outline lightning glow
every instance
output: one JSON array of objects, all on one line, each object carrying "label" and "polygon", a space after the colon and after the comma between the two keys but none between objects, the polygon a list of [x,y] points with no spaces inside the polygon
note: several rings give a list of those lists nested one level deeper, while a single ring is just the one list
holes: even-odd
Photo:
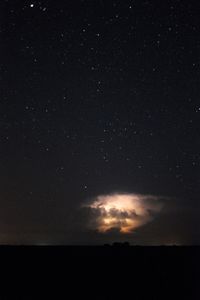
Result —
[{"label": "lightning glow", "polygon": [[91,220],[92,227],[102,233],[106,232],[112,229],[118,229],[122,233],[131,233],[137,228],[144,225],[152,220],[154,213],[158,213],[162,207],[158,197],[149,195],[131,194],[127,194],[113,193],[115,194],[97,196],[88,206],[93,211],[95,216],[93,220]]}]

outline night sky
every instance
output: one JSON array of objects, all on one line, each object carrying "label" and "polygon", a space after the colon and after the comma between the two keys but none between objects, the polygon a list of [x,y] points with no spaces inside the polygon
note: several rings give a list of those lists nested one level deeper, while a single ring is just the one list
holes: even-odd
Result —
[{"label": "night sky", "polygon": [[[116,241],[128,241],[133,244],[200,244],[200,220],[199,189],[200,144],[199,133],[200,101],[200,1],[187,0],[161,1],[126,0],[120,1],[105,0],[81,1],[68,0],[44,1],[2,0],[0,6],[0,206],[0,243],[67,244],[101,244]],[[101,217],[102,211],[96,211],[91,205],[99,196],[130,195],[145,197],[145,204],[155,200],[162,204],[155,215],[150,211],[152,218],[139,227],[128,233],[120,232],[117,225],[102,233],[94,226],[95,218]],[[133,218],[137,218],[137,211],[135,211]],[[124,211],[120,218],[126,218]],[[149,213],[149,207],[144,213]]]}]

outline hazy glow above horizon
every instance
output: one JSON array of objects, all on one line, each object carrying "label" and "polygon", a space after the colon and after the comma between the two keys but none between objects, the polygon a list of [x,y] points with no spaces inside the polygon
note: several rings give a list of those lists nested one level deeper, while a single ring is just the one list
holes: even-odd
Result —
[{"label": "hazy glow above horizon", "polygon": [[108,195],[102,195],[98,196],[87,206],[91,208],[94,213],[93,216],[95,215],[94,219],[92,223],[92,227],[102,233],[109,231],[112,229],[117,229],[121,233],[131,233],[137,228],[144,225],[152,220],[154,213],[158,213],[161,209],[162,205],[157,196],[146,195],[136,194],[125,194],[116,193]]}]

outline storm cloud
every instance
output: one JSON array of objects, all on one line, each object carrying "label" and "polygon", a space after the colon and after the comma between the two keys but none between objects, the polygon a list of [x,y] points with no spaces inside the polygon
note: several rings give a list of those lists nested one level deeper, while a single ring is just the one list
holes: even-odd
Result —
[{"label": "storm cloud", "polygon": [[156,214],[160,212],[163,206],[161,199],[161,197],[149,195],[136,194],[132,193],[115,193],[111,194],[105,195],[100,195],[92,199],[89,203],[83,206],[89,208],[91,213],[89,215],[88,225],[90,229],[94,229],[101,233],[105,233],[114,229],[119,231],[120,233],[124,234],[133,232],[136,229],[146,224],[154,219]]}]

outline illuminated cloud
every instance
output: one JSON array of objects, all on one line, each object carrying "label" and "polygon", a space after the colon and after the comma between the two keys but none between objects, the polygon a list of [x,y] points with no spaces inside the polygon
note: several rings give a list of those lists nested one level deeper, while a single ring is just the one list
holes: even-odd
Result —
[{"label": "illuminated cloud", "polygon": [[155,213],[157,213],[162,209],[162,204],[159,197],[150,195],[114,193],[115,194],[103,195],[98,196],[91,201],[86,207],[89,207],[92,213],[90,217],[90,227],[97,230],[102,233],[115,229],[122,233],[129,233],[133,232],[136,228],[140,227],[151,221],[154,217]]}]

